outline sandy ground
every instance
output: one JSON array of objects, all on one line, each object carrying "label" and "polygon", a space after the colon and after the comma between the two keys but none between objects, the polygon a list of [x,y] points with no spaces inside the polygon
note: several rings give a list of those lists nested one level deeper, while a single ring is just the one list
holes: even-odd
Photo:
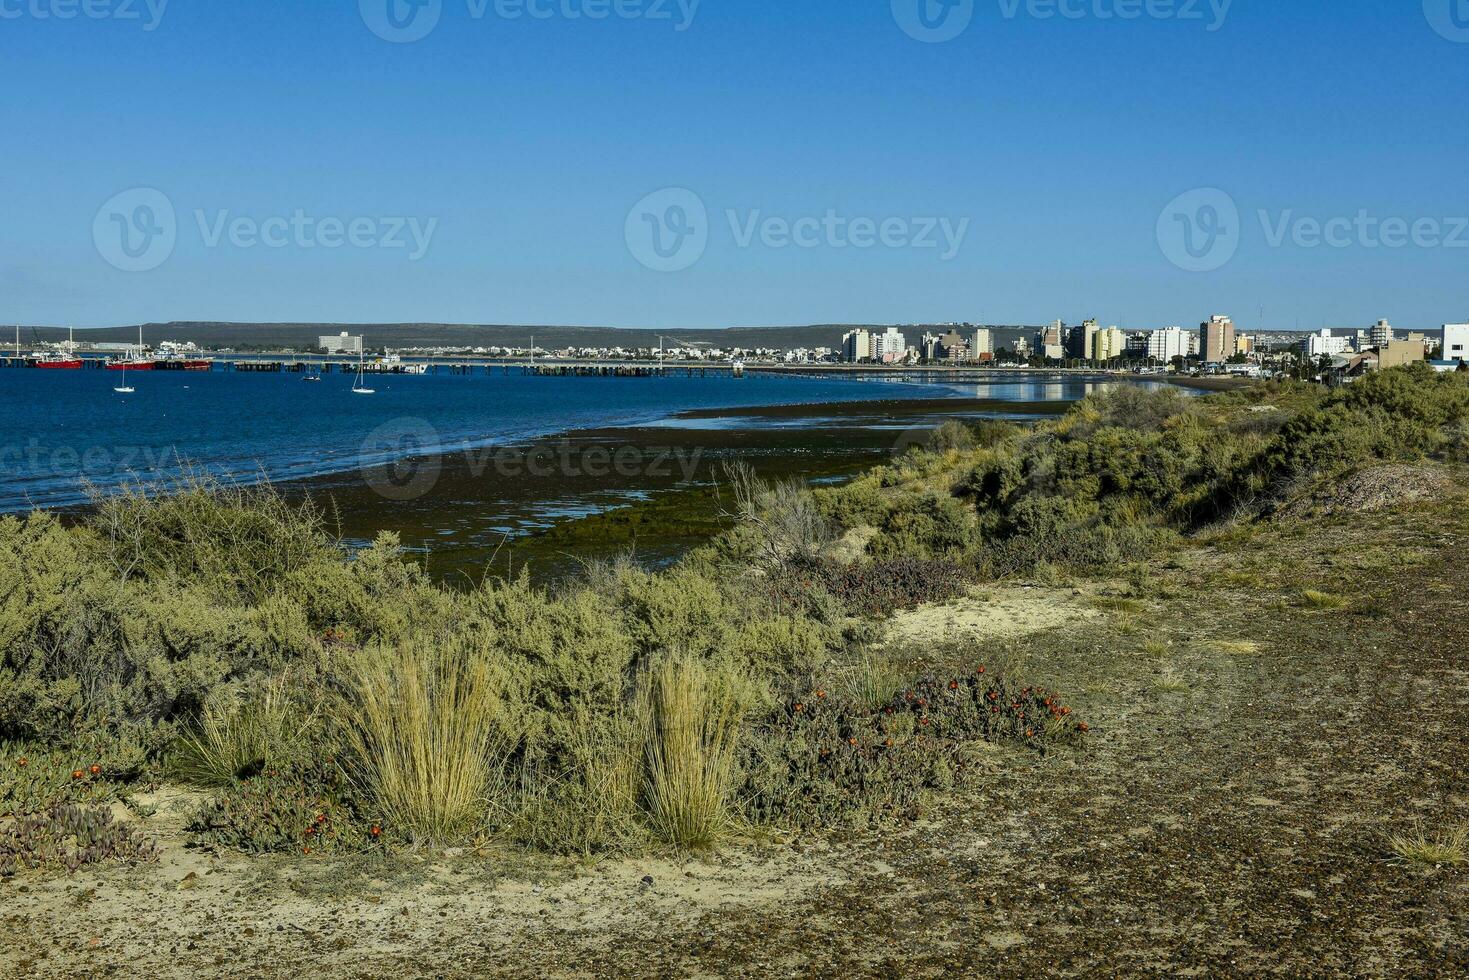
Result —
[{"label": "sandy ground", "polygon": [[[1469,522],[1437,509],[1347,523],[1290,525],[1158,562],[1119,599],[1119,583],[997,589],[900,619],[894,638],[910,647],[956,631],[977,634],[975,657],[1002,650],[1039,682],[1062,689],[1095,729],[1086,748],[1038,757],[1000,748],[982,750],[967,782],[915,824],[734,843],[713,860],[624,859],[581,865],[495,852],[424,855],[391,861],[212,856],[180,847],[181,796],[160,795],[147,827],[167,845],[160,865],[0,885],[0,975],[33,977],[640,976],[1443,976],[1469,973],[1469,871],[1390,862],[1386,835],[1415,827],[1434,830],[1469,818],[1469,634],[1462,607]],[[1321,609],[1301,600],[1304,587],[1343,597],[1341,609]]]}]

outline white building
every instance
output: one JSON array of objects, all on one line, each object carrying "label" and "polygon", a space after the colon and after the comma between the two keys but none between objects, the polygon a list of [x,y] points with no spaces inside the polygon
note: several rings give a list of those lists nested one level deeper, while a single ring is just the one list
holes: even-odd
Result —
[{"label": "white building", "polygon": [[978,359],[984,354],[995,354],[994,338],[993,331],[987,328],[979,328],[975,332],[971,348],[971,354],[973,358]]},{"label": "white building", "polygon": [[843,338],[843,358],[846,362],[855,363],[872,360],[874,356],[874,344],[872,332],[865,329],[856,329],[845,334]]},{"label": "white building", "polygon": [[1469,323],[1461,324],[1445,324],[1442,331],[1442,350],[1441,359],[1448,361],[1469,361]]},{"label": "white building", "polygon": [[338,336],[321,336],[319,345],[327,354],[346,353],[358,353],[364,350],[362,336],[349,336],[348,332],[342,331]]},{"label": "white building", "polygon": [[1373,347],[1381,347],[1386,345],[1394,339],[1394,330],[1386,319],[1378,321],[1370,330],[1369,344]]},{"label": "white building", "polygon": [[894,327],[889,327],[885,332],[873,338],[873,344],[872,357],[887,364],[900,359],[907,353],[907,342],[904,334]]},{"label": "white building", "polygon": [[1194,345],[1197,335],[1180,327],[1173,326],[1152,331],[1148,338],[1148,357],[1161,361],[1170,361],[1176,357],[1186,358],[1195,351]]},{"label": "white building", "polygon": [[1303,349],[1306,356],[1313,359],[1319,358],[1323,356],[1334,357],[1345,354],[1353,350],[1352,337],[1337,337],[1332,335],[1330,329],[1324,328],[1317,334],[1312,334],[1303,343]]}]

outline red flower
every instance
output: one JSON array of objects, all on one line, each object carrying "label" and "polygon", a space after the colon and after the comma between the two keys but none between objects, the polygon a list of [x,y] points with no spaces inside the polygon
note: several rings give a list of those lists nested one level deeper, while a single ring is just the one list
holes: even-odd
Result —
[{"label": "red flower", "polygon": [[381,835],[382,829],[379,825],[373,824],[370,829],[369,832],[372,837],[377,837]]},{"label": "red flower", "polygon": [[951,681],[949,686],[950,690],[957,690],[959,686],[958,680]]},{"label": "red flower", "polygon": [[1071,712],[1071,708],[1062,706],[1061,711],[1061,715],[1069,715]]},{"label": "red flower", "polygon": [[1027,738],[1034,738],[1034,730],[1027,729],[1025,733]]},{"label": "red flower", "polygon": [[17,767],[23,768],[28,765],[28,759],[25,757],[20,757],[16,762]]},{"label": "red flower", "polygon": [[824,699],[826,696],[826,692],[823,690],[819,690],[815,693],[818,699]]},{"label": "red flower", "polygon": [[89,769],[90,773],[95,776],[100,774],[102,770],[100,765],[94,764]]},{"label": "red flower", "polygon": [[79,780],[83,778],[85,774],[83,770],[78,769],[73,771],[72,776],[73,780]]},{"label": "red flower", "polygon": [[978,667],[978,673],[983,675],[986,671],[986,667],[982,665]]},{"label": "red flower", "polygon": [[1085,732],[1089,731],[1089,726],[1086,722],[1082,722],[1078,724],[1078,731]]},{"label": "red flower", "polygon": [[799,713],[804,711],[804,703],[797,703],[794,707],[795,712]]},{"label": "red flower", "polygon": [[920,719],[920,725],[925,727],[929,725],[929,719],[925,717]]}]

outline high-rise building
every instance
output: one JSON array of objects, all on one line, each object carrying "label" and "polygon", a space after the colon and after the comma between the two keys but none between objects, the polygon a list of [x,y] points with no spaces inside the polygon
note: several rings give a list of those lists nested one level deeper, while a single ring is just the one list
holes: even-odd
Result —
[{"label": "high-rise building", "polygon": [[871,331],[859,328],[845,334],[843,338],[843,359],[850,363],[858,363],[872,360],[874,356],[874,345]]},{"label": "high-rise building", "polygon": [[1126,342],[1126,336],[1119,328],[1114,326],[1107,328],[1094,330],[1091,336],[1091,346],[1089,357],[1096,361],[1106,361],[1122,356],[1125,350]]},{"label": "high-rise building", "polygon": [[1213,315],[1210,320],[1201,324],[1200,335],[1202,357],[1205,363],[1225,363],[1235,354],[1236,340],[1236,331],[1231,318],[1224,315]]},{"label": "high-rise building", "polygon": [[875,360],[888,363],[901,359],[907,350],[907,343],[905,335],[896,328],[890,326],[885,332],[874,337],[872,356]]},{"label": "high-rise building", "polygon": [[1038,353],[1049,359],[1059,360],[1065,357],[1066,329],[1063,320],[1057,320],[1049,327],[1041,331],[1037,338],[1036,348]]},{"label": "high-rise building", "polygon": [[342,331],[338,336],[319,336],[319,345],[327,354],[348,353],[358,353],[364,350],[362,336],[350,336],[347,331]]},{"label": "high-rise building", "polygon": [[1394,331],[1389,322],[1384,319],[1377,322],[1370,330],[1369,344],[1373,347],[1382,347],[1394,340]]},{"label": "high-rise building", "polygon": [[977,359],[986,354],[993,354],[995,351],[993,331],[987,328],[980,328],[975,331],[971,348],[972,356]]},{"label": "high-rise building", "polygon": [[1338,356],[1353,350],[1353,343],[1352,338],[1334,336],[1329,328],[1323,328],[1319,333],[1308,336],[1302,345],[1305,355],[1310,358],[1315,359],[1325,356]]},{"label": "high-rise building", "polygon": [[1191,341],[1195,339],[1194,335],[1180,327],[1174,326],[1152,331],[1148,338],[1147,356],[1156,360],[1167,362],[1176,357],[1187,358],[1193,351]]},{"label": "high-rise building", "polygon": [[1442,352],[1441,357],[1446,360],[1469,361],[1469,323],[1462,324],[1444,324],[1442,331]]},{"label": "high-rise building", "polygon": [[1094,357],[1094,338],[1099,329],[1097,321],[1093,319],[1089,319],[1080,326],[1072,328],[1067,341],[1067,356],[1088,359]]}]

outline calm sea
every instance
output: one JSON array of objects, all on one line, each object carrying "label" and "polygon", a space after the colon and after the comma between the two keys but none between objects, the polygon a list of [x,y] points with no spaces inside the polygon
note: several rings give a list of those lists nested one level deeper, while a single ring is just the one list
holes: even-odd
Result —
[{"label": "calm sea", "polygon": [[[264,476],[280,481],[347,471],[400,454],[503,444],[570,430],[654,422],[687,409],[975,395],[1024,401],[1075,400],[1095,386],[1079,381],[1022,382],[970,385],[752,375],[739,381],[726,376],[643,379],[542,378],[513,373],[369,377],[374,396],[353,395],[351,375],[327,375],[321,383],[305,383],[298,375],[231,372],[128,374],[134,394],[115,394],[119,374],[97,370],[63,372],[0,369],[0,511],[84,502],[88,484],[106,490],[126,482],[163,480],[187,467],[228,478]],[[412,420],[411,431],[430,435],[411,444],[381,434],[402,432],[404,420]]]}]

